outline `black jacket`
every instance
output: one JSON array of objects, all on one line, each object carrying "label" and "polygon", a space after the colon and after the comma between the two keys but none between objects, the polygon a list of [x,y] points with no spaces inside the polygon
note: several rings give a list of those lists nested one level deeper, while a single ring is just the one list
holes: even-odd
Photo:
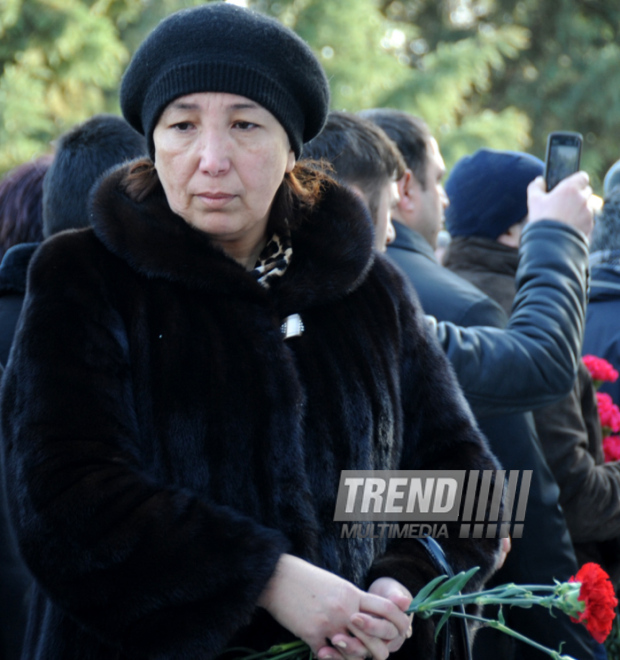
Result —
[{"label": "black jacket", "polygon": [[0,364],[6,365],[17,323],[23,304],[26,289],[27,271],[31,258],[39,243],[22,243],[14,246],[6,252],[0,264]]},{"label": "black jacket", "polygon": [[523,233],[519,250],[520,260],[515,280],[517,290],[510,319],[505,331],[497,328],[478,328],[461,329],[450,323],[438,323],[437,335],[458,375],[459,381],[477,417],[532,410],[556,401],[571,390],[581,358],[588,278],[588,249],[583,234],[560,222],[543,220],[528,225]]},{"label": "black jacket", "polygon": [[[558,503],[560,493],[539,446],[530,415],[516,414],[497,416],[502,410],[498,406],[494,415],[479,417],[480,426],[503,467],[508,470],[532,470],[532,480],[522,538],[514,538],[511,551],[504,566],[492,579],[493,583],[552,584],[554,579],[565,580],[576,573],[578,567],[566,524]],[[451,314],[458,313],[461,293],[469,287],[477,291],[479,300],[496,303],[465,279],[440,265],[425,249],[419,252],[417,247],[424,238],[397,224],[397,239],[402,227],[409,237],[412,233],[420,237],[418,241],[408,241],[409,252],[398,251],[401,265],[411,258],[407,271],[418,293],[425,312],[432,305],[441,320],[453,321]],[[592,658],[588,633],[576,627],[565,617],[552,618],[545,612],[512,608],[505,613],[509,626],[545,645],[557,649],[562,641],[567,642],[564,651],[577,658]],[[519,388],[519,371],[507,362],[514,358],[506,350],[506,344],[499,340],[494,344],[490,343],[480,349],[494,362],[505,365],[505,386]],[[485,629],[477,637],[475,649],[477,659],[498,657],[509,639]],[[547,251],[546,235],[541,237],[540,245],[531,239],[524,241],[520,286],[533,266],[528,260],[532,251],[539,255]],[[456,359],[454,363],[457,375],[463,384],[472,376],[471,367]],[[516,658],[540,658],[544,657],[529,647],[521,646],[516,652]],[[482,368],[475,374],[479,383],[484,384],[488,379],[497,388],[490,370]],[[533,328],[549,322],[536,310],[530,317]],[[464,245],[457,240],[455,252],[448,263],[461,264],[459,256]],[[481,325],[486,317],[472,314],[468,318],[472,325]],[[550,270],[546,279],[546,287],[556,281],[555,270]],[[563,232],[556,226],[560,245],[563,239]],[[416,268],[423,259],[426,266],[422,269]],[[534,235],[542,228],[533,226]],[[484,410],[494,413],[492,405]],[[476,308],[485,309],[480,301]],[[512,287],[515,279],[513,270],[511,281]],[[486,359],[482,355],[480,365]],[[507,334],[500,331],[500,337]]]},{"label": "black jacket", "polygon": [[[17,660],[21,655],[22,641],[26,626],[26,617],[32,580],[19,554],[9,522],[6,504],[4,487],[0,487],[0,660]],[[27,243],[14,246],[6,252],[0,265],[0,367],[6,363],[25,295],[27,270],[30,259],[39,243]]]},{"label": "black jacket", "polygon": [[[387,254],[415,284],[418,295],[423,303],[424,311],[440,320],[448,320],[457,325],[466,327],[476,325],[503,327],[507,322],[507,316],[497,304],[477,288],[461,278],[455,276],[449,269],[439,269],[437,260],[430,244],[417,232],[397,221],[393,221],[396,232],[396,239],[387,247]],[[451,296],[437,296],[437,291],[453,291]]]},{"label": "black jacket", "polygon": [[[443,352],[431,334],[408,284],[388,260],[372,253],[373,235],[365,210],[351,193],[329,187],[319,208],[293,234],[293,259],[286,273],[267,291],[235,261],[212,246],[207,237],[171,212],[160,187],[140,205],[126,197],[122,169],[105,180],[94,199],[93,228],[58,235],[43,243],[30,267],[28,291],[19,328],[3,382],[1,408],[9,500],[22,552],[37,581],[25,654],[29,660],[140,658],[209,659],[231,644],[259,648],[286,639],[285,631],[255,606],[282,552],[292,552],[363,586],[382,574],[396,577],[415,593],[436,571],[415,539],[346,541],[332,519],[341,469],[491,468],[496,465],[460,393]],[[463,540],[454,529],[442,543],[456,570],[480,564],[480,582],[490,571],[498,546],[498,539]],[[432,626],[420,621],[402,653],[431,657]],[[284,340],[280,328],[284,317],[299,313],[306,328],[301,336]]]}]

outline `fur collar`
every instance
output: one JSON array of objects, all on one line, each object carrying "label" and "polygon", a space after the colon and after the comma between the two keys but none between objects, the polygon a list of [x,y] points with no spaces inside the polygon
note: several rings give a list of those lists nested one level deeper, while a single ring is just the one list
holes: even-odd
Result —
[{"label": "fur collar", "polygon": [[[131,200],[124,191],[123,180],[127,170],[123,167],[116,170],[103,180],[94,194],[92,224],[96,235],[110,251],[128,263],[133,269],[150,278],[159,278],[183,283],[187,286],[225,295],[231,293],[262,297],[269,294],[243,267],[211,243],[207,236],[187,223],[170,209],[161,185],[141,204]],[[320,204],[292,235],[293,257],[285,275],[273,287],[283,312],[300,311],[317,303],[338,299],[357,288],[365,278],[374,260],[374,235],[368,211],[356,195],[342,186],[335,184],[327,187]]]}]

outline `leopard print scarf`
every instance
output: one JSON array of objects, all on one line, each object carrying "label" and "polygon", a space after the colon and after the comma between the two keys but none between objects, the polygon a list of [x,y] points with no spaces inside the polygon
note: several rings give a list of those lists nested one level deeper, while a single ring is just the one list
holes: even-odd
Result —
[{"label": "leopard print scarf", "polygon": [[260,284],[268,289],[273,281],[284,274],[290,262],[292,255],[292,248],[290,232],[284,232],[280,234],[274,234],[264,247],[259,256],[252,273]]}]

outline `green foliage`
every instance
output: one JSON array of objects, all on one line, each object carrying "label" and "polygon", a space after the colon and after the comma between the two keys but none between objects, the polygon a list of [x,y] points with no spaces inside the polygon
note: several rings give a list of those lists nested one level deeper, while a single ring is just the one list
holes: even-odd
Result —
[{"label": "green foliage", "polygon": [[[205,4],[205,0],[132,0],[132,4],[136,4],[136,10],[130,13],[126,13],[116,21],[120,32],[121,39],[130,53],[133,53],[146,36],[162,19],[175,11],[194,6]],[[126,0],[105,0],[117,3]]]},{"label": "green foliage", "polygon": [[403,81],[408,74],[408,63],[399,58],[400,50],[416,34],[412,26],[397,26],[390,24],[380,12],[374,0],[359,0],[339,3],[322,0],[307,0],[289,4],[277,17],[291,27],[312,46],[325,69],[330,81],[333,108],[353,111],[374,106],[378,99]]},{"label": "green foliage", "polygon": [[50,151],[53,140],[73,125],[99,112],[118,112],[118,88],[122,72],[134,49],[162,17],[180,8],[203,3],[199,0],[1,0],[0,5],[0,64],[2,68],[0,79],[0,173],[29,159]]},{"label": "green foliage", "polygon": [[[330,80],[333,108],[352,110],[390,105],[424,117],[438,137],[448,168],[461,156],[483,146],[530,151],[543,158],[547,132],[559,129],[580,130],[586,139],[582,162],[597,184],[610,164],[620,157],[620,146],[612,139],[620,127],[620,6],[586,0],[302,0],[249,0],[250,6],[274,16],[297,31],[311,45],[324,66]],[[118,112],[118,87],[122,71],[132,52],[161,18],[180,8],[201,4],[205,0],[0,0],[0,172],[50,149],[50,142],[72,125],[100,111]]]},{"label": "green foliage", "polygon": [[75,123],[105,108],[105,91],[116,87],[128,54],[110,17],[100,11],[111,9],[98,2],[88,4],[79,0],[29,0],[25,2],[9,2],[2,6],[0,21],[2,28],[0,55],[3,71],[0,81],[0,172],[48,150],[52,139]]},{"label": "green foliage", "polygon": [[472,102],[474,95],[489,90],[494,73],[504,71],[507,59],[516,58],[529,44],[529,32],[516,24],[496,28],[490,26],[456,42],[438,42],[432,50],[428,50],[421,27],[410,21],[404,7],[396,8],[391,4],[389,9],[374,0],[358,0],[336,3],[319,0],[290,0],[283,2],[257,1],[254,6],[277,17],[295,30],[314,48],[329,76],[333,108],[353,111],[376,106],[390,106],[407,111],[424,118],[439,138],[448,168],[461,156],[483,146],[511,149],[525,149],[530,143],[530,123],[526,114],[511,106],[499,111],[486,109]]},{"label": "green foliage", "polygon": [[529,35],[529,44],[506,59],[504,66],[493,70],[488,88],[473,88],[464,117],[485,109],[500,112],[512,107],[529,118],[531,142],[528,151],[544,158],[547,133],[554,130],[578,130],[585,137],[582,164],[589,172],[594,183],[598,187],[608,167],[620,157],[620,146],[614,139],[620,125],[620,4],[587,0],[426,0],[383,0],[382,11],[398,20],[414,21],[424,35],[427,52],[432,53],[442,44],[454,44],[490,29],[497,30],[510,26],[519,27]]},{"label": "green foliage", "polygon": [[411,72],[404,84],[381,100],[381,104],[407,111],[424,118],[438,138],[448,167],[462,156],[484,146],[508,149],[524,149],[528,146],[530,125],[526,115],[513,107],[498,112],[475,105],[471,97],[490,88],[493,72],[503,70],[506,57],[514,57],[528,43],[527,32],[515,26],[507,26],[503,28],[483,30],[472,37],[452,43],[440,42],[434,51],[428,53]]},{"label": "green foliage", "polygon": [[507,150],[528,151],[530,143],[529,133],[531,125],[527,115],[512,107],[497,113],[487,109],[475,114],[464,117],[458,126],[449,131],[441,128],[436,135],[442,146],[442,153],[448,169],[461,158],[483,147]]}]

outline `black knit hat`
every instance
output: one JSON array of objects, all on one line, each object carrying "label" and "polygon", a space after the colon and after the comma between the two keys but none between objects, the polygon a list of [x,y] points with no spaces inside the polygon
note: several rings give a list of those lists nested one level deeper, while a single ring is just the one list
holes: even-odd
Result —
[{"label": "black knit hat", "polygon": [[450,203],[446,210],[445,217],[446,228],[452,237],[461,236],[476,236],[495,240],[513,225],[522,221],[528,213],[527,198],[527,187],[532,180],[544,173],[544,163],[539,159],[526,153],[482,148],[472,155],[464,157],[455,164],[446,183],[445,187]]},{"label": "black knit hat", "polygon": [[329,86],[323,69],[307,44],[292,31],[273,19],[248,9],[224,2],[217,2],[177,12],[164,19],[138,48],[123,77],[120,96],[122,111],[127,121],[147,138],[150,154],[154,156],[152,135],[159,117],[169,103],[180,96],[201,92],[224,92],[244,96],[258,103],[272,113],[285,129],[296,157],[300,157],[302,144],[320,132],[327,114],[329,102]]}]

